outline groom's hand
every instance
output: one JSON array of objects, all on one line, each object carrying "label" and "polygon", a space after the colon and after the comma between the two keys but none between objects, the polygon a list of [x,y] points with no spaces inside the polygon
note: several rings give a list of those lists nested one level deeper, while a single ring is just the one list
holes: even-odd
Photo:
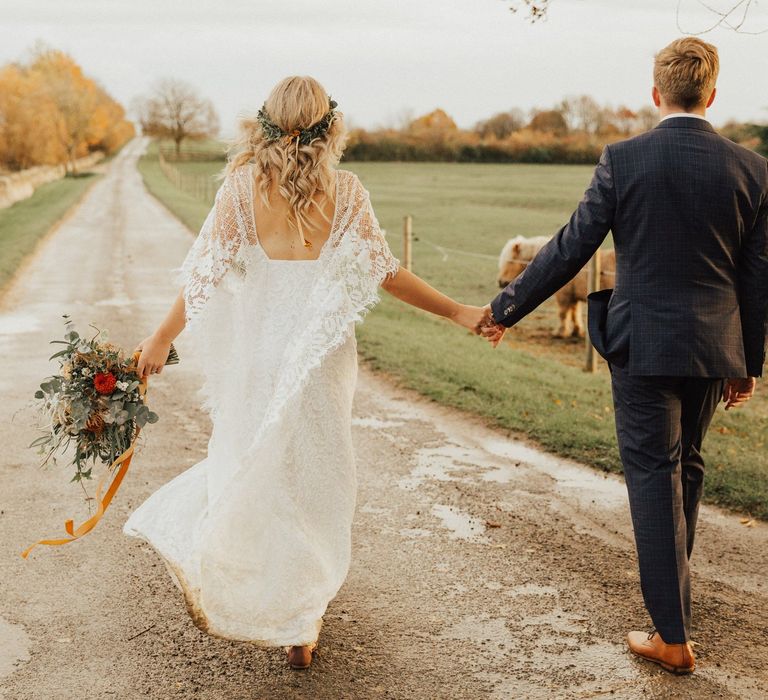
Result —
[{"label": "groom's hand", "polygon": [[479,330],[481,335],[490,342],[493,347],[497,347],[503,338],[507,328],[501,324],[497,323],[492,313],[491,306],[488,305],[483,308],[484,316]]},{"label": "groom's hand", "polygon": [[723,394],[723,401],[726,403],[725,410],[739,406],[747,402],[753,396],[756,386],[756,378],[751,377],[747,378],[733,378],[727,380]]}]

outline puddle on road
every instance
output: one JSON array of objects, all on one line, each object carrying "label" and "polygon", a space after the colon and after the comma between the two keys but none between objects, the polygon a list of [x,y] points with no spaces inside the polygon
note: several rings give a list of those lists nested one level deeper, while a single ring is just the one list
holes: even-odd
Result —
[{"label": "puddle on road", "polygon": [[581,467],[522,444],[501,438],[491,438],[481,441],[477,447],[462,445],[450,442],[435,448],[423,448],[415,452],[416,463],[408,475],[398,480],[398,486],[405,490],[416,490],[425,483],[457,481],[466,482],[479,481],[507,484],[525,477],[526,473],[533,470],[553,480],[556,493],[572,503],[575,498],[581,506],[588,508],[596,504],[609,509],[626,508],[626,493],[624,484],[617,478]]},{"label": "puddle on road", "polygon": [[432,513],[442,521],[442,526],[449,530],[449,538],[455,540],[462,540],[479,543],[487,543],[489,540],[484,535],[486,527],[484,521],[451,506],[437,504],[432,506]]},{"label": "puddle on road", "polygon": [[485,481],[492,481],[505,484],[513,478],[515,466],[502,463],[495,459],[490,459],[481,451],[449,443],[436,448],[424,448],[416,451],[416,465],[408,476],[400,479],[397,484],[405,490],[415,490],[424,483],[430,481],[460,481],[469,482],[478,478]]},{"label": "puddle on road", "polygon": [[4,352],[10,351],[12,344],[20,333],[28,333],[36,331],[40,326],[39,320],[31,314],[13,313],[0,314],[0,350]]},{"label": "puddle on road", "polygon": [[457,473],[462,471],[467,467],[455,461],[459,453],[463,456],[464,452],[453,448],[452,446],[447,445],[442,447],[433,449],[427,448],[419,450],[416,454],[416,465],[407,477],[398,480],[398,485],[405,490],[414,490],[427,481],[451,481],[462,480]]},{"label": "puddle on road", "polygon": [[129,302],[128,298],[125,296],[121,297],[113,297],[99,300],[94,302],[93,305],[99,307],[121,307],[126,306]]},{"label": "puddle on road", "polygon": [[352,426],[378,430],[400,427],[403,425],[403,421],[397,421],[385,420],[370,416],[368,417],[354,417],[352,420]]},{"label": "puddle on road", "polygon": [[0,618],[0,679],[7,677],[15,671],[19,664],[29,661],[30,657],[29,651],[30,641],[28,636],[21,625],[13,625],[6,621]]},{"label": "puddle on road", "polygon": [[580,467],[522,444],[503,439],[492,438],[484,440],[481,445],[488,453],[530,466],[546,474],[555,480],[557,492],[563,495],[576,496],[581,503],[588,506],[595,502],[607,508],[620,508],[626,506],[626,490],[624,484],[608,475],[592,471],[585,467]]},{"label": "puddle on road", "polygon": [[39,327],[39,319],[30,314],[14,313],[7,313],[5,314],[0,314],[0,335],[14,335],[20,333],[24,333],[36,331]]},{"label": "puddle on road", "polygon": [[534,699],[539,698],[564,697],[561,693],[565,683],[570,691],[569,697],[594,697],[635,698],[642,692],[642,675],[621,644],[601,640],[583,641],[584,626],[577,624],[585,619],[573,614],[565,625],[558,617],[559,605],[550,599],[551,588],[531,584],[517,589],[521,595],[535,595],[537,587],[543,590],[553,606],[551,612],[552,620],[543,620],[531,628],[526,620],[518,624],[509,619],[493,618],[486,614],[465,617],[443,631],[439,638],[449,641],[471,643],[475,648],[475,655],[482,669],[475,676],[491,685],[488,697],[501,699],[516,698]]},{"label": "puddle on road", "polygon": [[500,618],[492,618],[486,614],[478,616],[469,616],[456,623],[440,634],[440,639],[448,641],[469,641],[482,646],[484,654],[484,661],[491,663],[503,660],[515,647],[515,638],[504,619]]}]

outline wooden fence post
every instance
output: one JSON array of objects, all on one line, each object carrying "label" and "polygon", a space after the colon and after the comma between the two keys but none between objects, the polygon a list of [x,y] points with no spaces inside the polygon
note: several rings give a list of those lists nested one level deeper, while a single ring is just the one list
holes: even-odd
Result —
[{"label": "wooden fence post", "polygon": [[[598,250],[588,264],[588,294],[599,290],[601,277],[601,251]],[[598,364],[598,355],[590,340],[588,331],[585,335],[586,349],[586,364],[585,371],[593,373],[597,372]]]},{"label": "wooden fence post", "polygon": [[409,272],[412,268],[412,244],[413,240],[412,217],[411,215],[405,215],[403,222],[403,265]]}]

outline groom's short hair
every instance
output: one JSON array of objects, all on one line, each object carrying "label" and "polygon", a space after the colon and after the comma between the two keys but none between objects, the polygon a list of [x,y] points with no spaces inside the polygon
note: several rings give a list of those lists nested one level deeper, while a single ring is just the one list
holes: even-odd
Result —
[{"label": "groom's short hair", "polygon": [[706,102],[714,89],[719,71],[719,59],[716,47],[695,37],[684,37],[674,41],[663,49],[655,56],[654,79],[657,88],[667,103],[689,110]]}]

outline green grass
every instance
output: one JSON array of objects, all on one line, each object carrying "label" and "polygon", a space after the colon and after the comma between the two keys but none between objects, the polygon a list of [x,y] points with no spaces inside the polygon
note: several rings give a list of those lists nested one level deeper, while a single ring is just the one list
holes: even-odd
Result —
[{"label": "green grass", "polygon": [[40,186],[32,196],[0,211],[0,291],[4,289],[24,261],[33,251],[38,242],[67,212],[82,196],[97,176],[90,172],[76,177],[68,177]]},{"label": "green grass", "polygon": [[[161,170],[159,165],[157,144],[153,142],[149,147],[146,154],[140,159],[138,167],[148,190],[174,214],[183,223],[193,231],[198,231],[210,208],[210,203],[201,201],[178,189],[171,183]],[[212,177],[222,167],[223,163],[204,163]],[[196,163],[185,163],[184,166],[202,164]]]},{"label": "green grass", "polygon": [[[358,331],[360,353],[373,368],[385,372],[430,399],[486,418],[491,425],[526,435],[550,451],[608,471],[621,471],[615,439],[609,376],[604,368],[594,376],[582,370],[583,345],[549,338],[556,307],[550,302],[508,334],[508,341],[496,351],[472,336],[386,296]],[[566,221],[591,178],[591,168],[578,166],[387,163],[346,163],[343,167],[356,171],[371,193],[380,224],[386,229],[394,254],[401,255],[402,215],[414,215],[414,271],[445,292],[469,303],[485,304],[496,294],[494,258],[509,236],[552,234]],[[759,394],[746,408],[726,414],[719,409],[704,447],[708,468],[705,497],[708,501],[768,520],[768,452],[765,448],[768,401]],[[195,231],[209,209],[153,176],[151,152],[140,166],[149,188]],[[179,167],[201,172],[214,173],[222,164],[180,163]],[[469,255],[435,249],[435,245],[474,254]]]}]

